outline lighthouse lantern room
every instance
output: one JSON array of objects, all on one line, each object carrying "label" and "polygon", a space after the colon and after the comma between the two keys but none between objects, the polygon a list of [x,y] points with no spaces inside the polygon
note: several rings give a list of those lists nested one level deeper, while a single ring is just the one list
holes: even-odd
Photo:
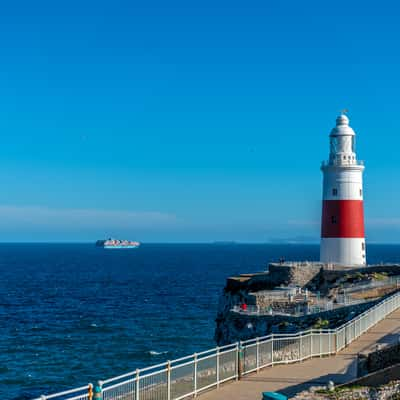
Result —
[{"label": "lighthouse lantern room", "polygon": [[330,153],[328,161],[322,163],[321,169],[323,173],[323,198],[321,232],[320,262],[349,266],[358,266],[366,264],[366,259],[364,225],[363,196],[362,176],[364,168],[363,162],[358,161],[355,152],[355,133],[349,125],[349,118],[344,113],[336,118],[336,127],[330,132]]}]

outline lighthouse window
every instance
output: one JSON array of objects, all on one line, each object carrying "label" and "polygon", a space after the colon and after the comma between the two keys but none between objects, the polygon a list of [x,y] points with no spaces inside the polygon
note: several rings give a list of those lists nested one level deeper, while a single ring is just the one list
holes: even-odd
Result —
[{"label": "lighthouse window", "polygon": [[336,154],[338,151],[338,138],[336,137],[332,137],[330,143],[330,150],[331,154]]},{"label": "lighthouse window", "polygon": [[362,242],[362,249],[364,252],[365,248],[365,244],[366,243]]},{"label": "lighthouse window", "polygon": [[332,194],[333,196],[337,196],[338,192],[339,191],[335,188],[332,189]]},{"label": "lighthouse window", "polygon": [[362,189],[360,189],[360,190],[359,193],[360,191],[360,196],[362,196]]},{"label": "lighthouse window", "polygon": [[337,223],[337,219],[336,216],[332,216],[331,219],[332,224],[336,224]]}]

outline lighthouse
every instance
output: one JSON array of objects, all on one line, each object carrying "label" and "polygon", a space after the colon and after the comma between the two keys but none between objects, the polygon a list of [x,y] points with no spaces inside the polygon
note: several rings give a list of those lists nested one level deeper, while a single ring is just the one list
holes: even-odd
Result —
[{"label": "lighthouse", "polygon": [[362,175],[364,168],[363,162],[357,160],[355,149],[355,133],[349,125],[349,118],[343,114],[336,118],[336,127],[330,132],[330,152],[328,161],[322,163],[321,169],[323,174],[323,197],[321,231],[320,260],[325,263],[330,263],[348,266],[358,266],[366,264],[366,258],[364,224]]}]

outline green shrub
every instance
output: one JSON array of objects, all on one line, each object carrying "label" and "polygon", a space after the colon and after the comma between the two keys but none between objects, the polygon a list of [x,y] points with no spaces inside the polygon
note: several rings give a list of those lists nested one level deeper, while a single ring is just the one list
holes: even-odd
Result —
[{"label": "green shrub", "polygon": [[314,323],[313,328],[316,329],[323,329],[328,327],[329,325],[329,320],[318,318],[316,322]]}]

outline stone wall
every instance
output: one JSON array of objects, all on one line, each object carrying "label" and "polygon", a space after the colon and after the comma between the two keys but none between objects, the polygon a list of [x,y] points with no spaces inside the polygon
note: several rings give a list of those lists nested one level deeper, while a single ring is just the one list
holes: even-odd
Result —
[{"label": "stone wall", "polygon": [[268,271],[250,274],[241,274],[241,275],[228,278],[225,290],[234,293],[240,291],[249,291],[253,292],[261,290],[269,290],[281,285],[285,286],[289,285],[303,287],[315,279],[322,270],[323,264],[315,263],[309,263],[305,262],[303,263],[281,264],[273,263],[269,264]]},{"label": "stone wall", "polygon": [[366,274],[366,273],[370,274],[375,273],[386,273],[391,276],[394,275],[400,275],[400,265],[394,264],[392,265],[374,265],[366,267],[359,268],[343,269],[329,269],[325,268],[323,272],[323,279],[328,282],[333,282],[346,275],[351,275],[359,273]]},{"label": "stone wall", "polygon": [[235,292],[241,290],[252,291],[267,290],[282,285],[286,286],[289,285],[303,287],[320,282],[333,282],[345,276],[360,273],[381,273],[385,272],[389,275],[400,275],[400,265],[395,264],[391,265],[376,265],[359,268],[343,268],[336,267],[333,269],[324,264],[318,263],[298,262],[300,263],[270,263],[268,267],[268,271],[250,274],[242,274],[238,276],[228,278],[225,291]]},{"label": "stone wall", "polygon": [[376,349],[368,351],[363,352],[358,355],[357,369],[357,373],[359,377],[391,366],[400,363],[400,343],[393,345],[388,345],[383,347],[379,347],[379,343]]},{"label": "stone wall", "polygon": [[[272,299],[267,296],[255,296],[255,305],[259,307],[260,310],[266,311],[270,306],[274,311],[274,313],[294,314],[297,312],[303,312],[305,313],[307,309],[308,303],[307,301],[303,301],[291,302],[287,299],[277,300]],[[253,304],[252,302],[247,304]]]},{"label": "stone wall", "polygon": [[292,285],[302,287],[306,286],[310,282],[317,277],[317,276],[322,270],[322,264],[309,263],[303,262],[305,263],[283,264],[279,264],[271,263],[269,266],[269,272],[271,281],[277,286],[282,285]]},{"label": "stone wall", "polygon": [[368,374],[362,377],[356,379],[350,382],[340,386],[350,385],[365,386],[371,386],[375,387],[381,385],[386,384],[394,380],[397,380],[400,376],[400,364],[396,364],[391,366]]}]

